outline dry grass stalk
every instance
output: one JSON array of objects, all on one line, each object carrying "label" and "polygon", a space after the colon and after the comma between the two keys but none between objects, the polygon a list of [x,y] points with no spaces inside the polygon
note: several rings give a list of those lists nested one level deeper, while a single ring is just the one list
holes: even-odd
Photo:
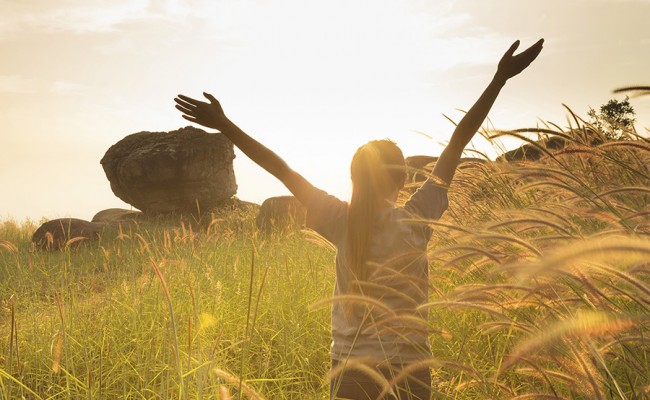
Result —
[{"label": "dry grass stalk", "polygon": [[565,343],[570,343],[563,339],[576,338],[586,338],[610,335],[616,332],[622,331],[636,325],[635,321],[630,318],[616,317],[600,312],[581,312],[572,318],[558,321],[544,328],[538,334],[519,343],[510,354],[507,361],[501,367],[501,371],[507,368],[514,363],[524,355],[533,353],[552,344]]},{"label": "dry grass stalk", "polygon": [[509,400],[542,400],[546,399],[561,400],[568,400],[568,398],[562,396],[558,396],[554,394],[542,393],[529,393],[525,394],[519,395],[509,398]]},{"label": "dry grass stalk", "polygon": [[477,310],[499,317],[504,317],[503,313],[495,308],[490,307],[486,305],[467,302],[455,301],[434,301],[422,305],[417,308],[417,310],[426,310],[430,308],[436,307],[443,308],[452,308],[456,307],[473,309]]},{"label": "dry grass stalk", "polygon": [[77,237],[73,237],[66,241],[64,248],[76,248],[74,247],[79,246],[84,243],[83,242],[88,240],[88,237],[79,236]]},{"label": "dry grass stalk", "polygon": [[[360,288],[360,293],[381,293],[383,292],[398,297],[416,307],[417,303],[413,298],[407,294],[392,287],[372,282],[354,280],[350,284]],[[387,278],[386,280],[391,279],[400,279],[401,276]]]},{"label": "dry grass stalk", "polygon": [[219,399],[222,400],[231,400],[231,397],[227,388],[223,386],[220,386],[219,391]]},{"label": "dry grass stalk", "polygon": [[501,266],[500,271],[512,271],[517,272],[521,280],[543,275],[558,272],[564,269],[571,268],[580,261],[582,266],[588,267],[587,261],[594,260],[605,260],[623,256],[630,260],[632,255],[638,258],[650,256],[650,241],[630,238],[613,237],[609,236],[602,240],[593,240],[575,241],[540,259],[536,262],[529,264],[514,264]]},{"label": "dry grass stalk", "polygon": [[[514,395],[514,390],[504,383],[492,380],[478,379],[470,379],[468,380],[460,381],[453,389],[453,391],[458,393],[459,396],[464,394],[465,391],[471,388],[478,388],[482,391],[488,390],[488,392],[493,392],[495,387],[496,388],[501,391],[501,396],[506,393],[509,395]],[[494,398],[494,395],[490,396]]]},{"label": "dry grass stalk", "polygon": [[61,359],[63,350],[64,338],[63,333],[59,332],[56,337],[53,349],[52,350],[52,361],[51,368],[54,373],[57,374],[61,371]]},{"label": "dry grass stalk", "polygon": [[3,249],[9,252],[10,253],[17,253],[18,251],[18,249],[14,244],[7,240],[0,240],[0,249]]},{"label": "dry grass stalk", "polygon": [[571,386],[575,386],[579,383],[575,377],[565,372],[550,370],[546,369],[540,370],[536,368],[517,368],[516,372],[520,374],[532,376],[544,380],[549,381],[549,378],[557,379],[561,381],[565,382]]},{"label": "dry grass stalk", "polygon": [[496,223],[492,224],[487,227],[487,230],[494,230],[498,228],[505,227],[512,225],[519,224],[534,224],[549,227],[554,229],[561,233],[565,234],[567,238],[571,238],[575,237],[572,233],[560,225],[550,221],[542,219],[536,218],[518,218],[514,219],[510,219],[505,221],[500,221]]},{"label": "dry grass stalk", "polygon": [[301,231],[303,235],[308,241],[328,250],[335,252],[337,247],[333,244],[323,237],[316,232],[310,229],[303,229]]},{"label": "dry grass stalk", "polygon": [[[234,386],[240,390],[249,398],[255,400],[264,400],[264,398],[241,379],[226,371],[218,368],[214,368],[210,370],[212,374],[221,379]],[[222,395],[224,390],[221,390]]]},{"label": "dry grass stalk", "polygon": [[392,388],[399,384],[403,381],[410,375],[419,370],[426,368],[440,368],[444,364],[437,360],[433,359],[428,359],[413,363],[402,369],[393,377],[387,383],[384,387],[378,398],[383,399],[392,392]]},{"label": "dry grass stalk", "polygon": [[496,254],[490,251],[478,246],[464,245],[456,245],[454,246],[450,246],[433,250],[429,254],[430,257],[438,257],[442,254],[450,252],[464,251],[463,256],[465,256],[468,254],[479,254],[488,258],[498,264],[502,263],[501,259],[499,258],[499,254]]},{"label": "dry grass stalk", "polygon": [[528,334],[532,334],[534,331],[534,327],[530,325],[514,321],[493,321],[495,322],[490,322],[479,325],[479,328],[483,334],[487,335],[488,334],[505,329],[510,330],[514,329],[521,332]]},{"label": "dry grass stalk", "polygon": [[[342,362],[337,366],[329,371],[326,378],[328,381],[332,381],[345,372],[349,370],[355,370],[364,374],[370,378],[378,385],[383,388],[381,393],[389,394],[394,396],[395,394],[386,377],[381,373],[372,365],[379,365],[383,361],[372,359],[355,359],[353,360],[347,360]],[[384,395],[380,395],[379,398],[383,398]]]},{"label": "dry grass stalk", "polygon": [[365,295],[339,295],[317,301],[309,306],[310,310],[316,309],[326,305],[339,302],[344,303],[368,306],[376,308],[390,316],[397,316],[395,311],[378,300]]},{"label": "dry grass stalk", "polygon": [[408,339],[410,335],[437,334],[449,340],[450,336],[449,333],[443,330],[437,329],[430,327],[428,321],[416,316],[410,315],[402,315],[400,316],[394,316],[380,319],[363,330],[364,333],[376,332],[376,334],[382,334],[388,332],[390,332],[403,338]]}]

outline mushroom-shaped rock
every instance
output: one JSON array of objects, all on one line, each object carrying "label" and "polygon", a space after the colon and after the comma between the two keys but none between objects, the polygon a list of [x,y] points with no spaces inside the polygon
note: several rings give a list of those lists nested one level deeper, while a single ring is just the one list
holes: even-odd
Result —
[{"label": "mushroom-shaped rock", "polygon": [[101,162],[114,194],[122,200],[147,214],[186,213],[201,213],[209,210],[235,195],[237,188],[233,166],[234,152],[232,143],[223,135],[210,134],[200,129],[188,126],[175,131],[165,132],[140,132],[127,136],[109,148]]}]

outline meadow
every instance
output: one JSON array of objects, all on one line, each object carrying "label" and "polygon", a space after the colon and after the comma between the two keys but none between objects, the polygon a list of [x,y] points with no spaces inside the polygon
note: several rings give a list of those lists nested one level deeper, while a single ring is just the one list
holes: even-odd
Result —
[{"label": "meadow", "polygon": [[[334,249],[313,232],[296,230],[264,236],[255,229],[255,211],[240,210],[205,216],[202,225],[179,219],[127,225],[98,242],[78,247],[75,239],[63,250],[50,253],[33,249],[29,241],[38,224],[6,221],[0,225],[0,399],[219,399],[223,386],[236,398],[293,399],[326,399],[328,391],[329,305],[334,279]],[[427,329],[431,333],[433,389],[437,399],[650,399],[650,141],[630,130],[622,140],[593,141],[604,133],[573,115],[567,129],[552,125],[507,132],[482,131],[497,147],[501,136],[514,136],[530,143],[546,135],[563,135],[570,145],[552,153],[541,147],[545,156],[539,161],[463,163],[449,192],[450,208],[439,221],[415,221],[435,228],[429,249],[430,273]]]}]

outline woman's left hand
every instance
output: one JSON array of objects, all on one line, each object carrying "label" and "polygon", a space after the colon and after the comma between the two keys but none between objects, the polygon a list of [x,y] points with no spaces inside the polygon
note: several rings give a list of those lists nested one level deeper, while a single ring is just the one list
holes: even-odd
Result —
[{"label": "woman's left hand", "polygon": [[541,39],[530,47],[517,55],[512,56],[520,44],[519,40],[515,41],[502,57],[498,65],[497,73],[497,77],[502,79],[504,82],[514,76],[518,74],[528,67],[536,58],[543,48],[544,39]]}]

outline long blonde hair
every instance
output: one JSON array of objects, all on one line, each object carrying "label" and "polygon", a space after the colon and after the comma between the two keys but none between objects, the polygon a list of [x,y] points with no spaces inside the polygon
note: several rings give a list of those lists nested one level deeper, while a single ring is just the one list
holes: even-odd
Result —
[{"label": "long blonde hair", "polygon": [[[365,281],[368,276],[367,265],[369,249],[373,225],[376,215],[382,206],[381,202],[385,200],[390,194],[403,185],[405,177],[404,155],[395,142],[386,139],[371,141],[359,148],[353,157],[351,165],[352,194],[348,212],[348,239],[347,243],[348,265],[356,281]],[[352,292],[358,292],[358,285],[352,285]]]}]

